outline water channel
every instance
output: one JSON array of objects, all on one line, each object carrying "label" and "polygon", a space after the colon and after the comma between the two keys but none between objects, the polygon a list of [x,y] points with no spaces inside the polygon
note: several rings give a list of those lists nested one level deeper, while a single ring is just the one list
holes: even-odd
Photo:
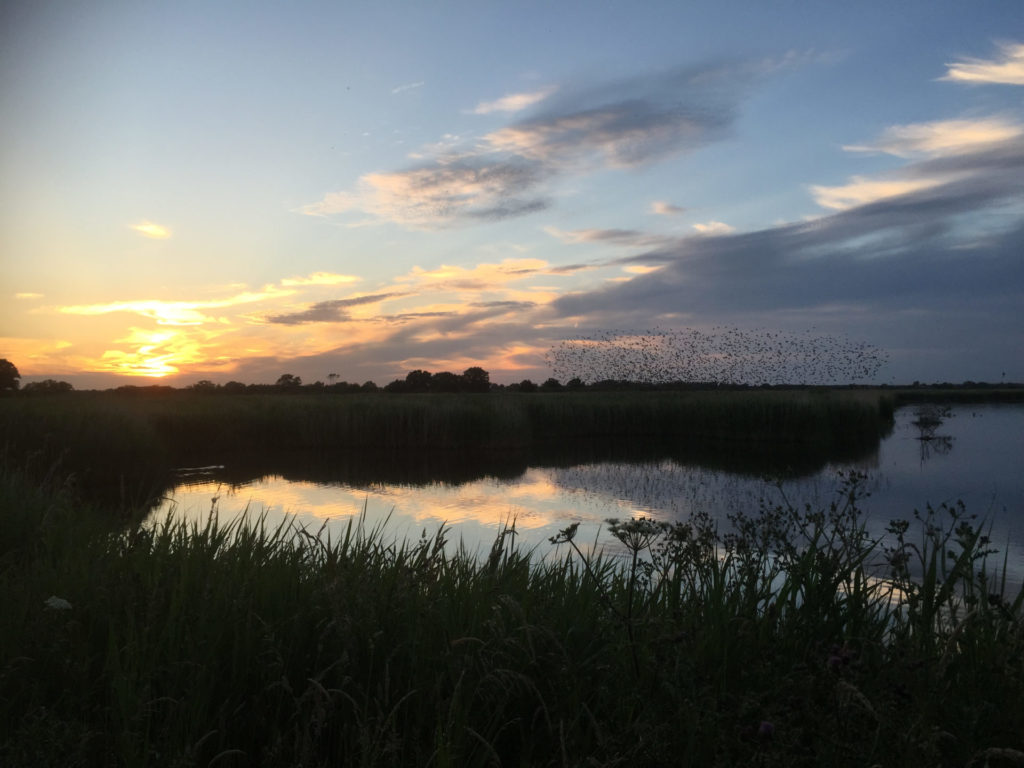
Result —
[{"label": "water channel", "polygon": [[348,472],[349,480],[308,479],[316,473],[267,470],[247,479],[233,478],[230,465],[181,470],[178,483],[149,517],[151,522],[171,517],[203,523],[213,509],[223,518],[264,515],[269,526],[291,521],[336,538],[352,520],[371,527],[385,523],[388,538],[415,538],[447,524],[451,546],[462,544],[472,551],[486,551],[502,525],[514,520],[520,546],[545,554],[553,550],[547,539],[571,523],[580,522],[579,541],[609,543],[602,521],[641,515],[668,521],[685,519],[693,510],[703,509],[725,522],[732,511],[755,512],[762,503],[776,504],[784,497],[794,504],[827,505],[833,498],[843,472],[865,472],[864,489],[871,493],[861,504],[872,532],[882,534],[890,519],[911,519],[914,510],[962,500],[968,511],[991,523],[991,544],[1008,555],[1009,572],[1015,584],[1024,578],[1024,405],[954,405],[928,435],[920,425],[920,410],[912,405],[897,410],[893,431],[866,455],[827,462],[811,471],[797,471],[770,477],[751,468],[722,468],[722,462],[704,465],[677,458],[601,459],[531,466],[494,474],[445,472],[447,479],[395,479],[393,470],[374,480],[373,471]]}]

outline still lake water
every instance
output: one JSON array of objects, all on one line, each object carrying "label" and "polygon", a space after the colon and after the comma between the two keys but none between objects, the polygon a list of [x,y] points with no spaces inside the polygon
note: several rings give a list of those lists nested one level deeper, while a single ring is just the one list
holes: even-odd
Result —
[{"label": "still lake water", "polygon": [[[579,541],[608,543],[610,537],[601,531],[603,520],[643,515],[665,521],[685,519],[692,510],[704,509],[724,522],[731,511],[756,511],[763,500],[774,505],[783,499],[773,479],[663,460],[605,461],[566,466],[530,466],[515,477],[486,476],[463,482],[371,482],[311,481],[270,474],[242,482],[227,482],[228,468],[207,468],[186,474],[148,518],[152,521],[172,517],[202,523],[214,507],[222,518],[266,515],[268,526],[291,520],[311,530],[325,529],[335,540],[353,518],[372,526],[386,521],[390,538],[418,538],[423,530],[432,535],[442,523],[450,527],[449,541],[485,553],[504,522],[514,519],[520,546],[547,553],[553,550],[547,539],[571,523],[580,522]],[[865,486],[871,495],[862,502],[871,532],[881,534],[891,518],[911,519],[914,510],[963,500],[968,511],[992,521],[992,545],[1008,553],[1012,580],[1019,585],[1024,577],[1024,405],[953,405],[951,415],[936,429],[937,440],[921,441],[913,406],[898,409],[893,432],[879,443],[878,451],[852,462],[831,463],[811,475],[783,480],[780,488],[791,503],[825,506],[833,499],[841,471],[855,470],[868,474]]]}]

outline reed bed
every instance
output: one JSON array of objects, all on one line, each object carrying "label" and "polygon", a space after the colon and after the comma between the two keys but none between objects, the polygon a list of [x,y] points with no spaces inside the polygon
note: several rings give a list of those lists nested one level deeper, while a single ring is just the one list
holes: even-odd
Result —
[{"label": "reed bed", "polygon": [[424,452],[442,450],[474,452],[540,448],[576,440],[663,443],[668,446],[701,445],[709,450],[724,445],[797,447],[825,455],[850,446],[873,446],[892,421],[892,402],[875,392],[795,391],[508,393],[448,395],[207,395],[186,391],[133,396],[116,393],[68,393],[58,396],[0,398],[0,448],[48,467],[56,461],[94,486],[115,486],[127,480],[130,494],[142,494],[171,467],[213,463],[228,452],[336,451]]},{"label": "reed bed", "polygon": [[641,519],[610,524],[606,538],[625,548],[626,558],[605,556],[566,528],[543,553],[516,548],[514,524],[499,532],[490,552],[449,551],[446,528],[415,541],[392,541],[386,528],[352,522],[342,537],[329,541],[310,531],[210,518],[203,524],[166,523],[112,533],[96,526],[66,485],[52,477],[46,486],[8,468],[0,477],[0,591],[5,597],[0,646],[0,765],[67,765],[363,765],[1015,765],[1024,753],[1024,631],[1021,596],[1009,596],[980,524],[959,507],[926,510],[879,541],[868,538],[858,508],[855,476],[825,511],[783,505],[736,516],[724,532],[700,514],[674,526]]}]

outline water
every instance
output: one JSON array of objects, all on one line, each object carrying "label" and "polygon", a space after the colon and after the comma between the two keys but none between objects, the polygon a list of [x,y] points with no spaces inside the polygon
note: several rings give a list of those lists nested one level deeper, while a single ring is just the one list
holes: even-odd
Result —
[{"label": "water", "polygon": [[781,481],[666,459],[593,461],[567,466],[529,466],[523,471],[458,480],[425,482],[372,481],[372,472],[361,471],[357,482],[302,479],[303,473],[264,474],[256,479],[228,482],[229,467],[202,468],[184,475],[149,519],[164,519],[167,515],[202,522],[214,507],[222,517],[265,515],[270,526],[289,520],[336,537],[353,518],[371,526],[387,522],[387,532],[398,538],[418,538],[423,531],[433,534],[443,523],[450,527],[449,542],[486,552],[500,527],[514,519],[520,545],[545,554],[553,549],[547,539],[571,523],[580,523],[579,541],[608,543],[601,524],[607,519],[642,515],[668,521],[685,519],[693,510],[703,509],[724,521],[731,511],[756,511],[761,503],[780,503],[784,497],[794,504],[826,505],[834,496],[840,472],[854,470],[866,473],[865,488],[872,494],[862,502],[872,532],[882,533],[891,519],[912,517],[913,510],[963,500],[968,511],[990,520],[992,544],[1008,554],[1011,573],[1018,584],[1024,574],[1024,407],[1017,405],[968,405],[953,407],[930,441],[922,441],[913,406],[898,410],[893,432],[880,442],[877,451],[856,460],[829,462],[813,473]]}]

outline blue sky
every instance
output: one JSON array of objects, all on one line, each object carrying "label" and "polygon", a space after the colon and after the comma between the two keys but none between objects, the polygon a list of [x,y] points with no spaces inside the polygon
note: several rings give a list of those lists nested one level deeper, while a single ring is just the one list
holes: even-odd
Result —
[{"label": "blue sky", "polygon": [[882,348],[887,360],[872,381],[1024,380],[1024,5],[1018,2],[940,3],[11,3],[0,11],[0,355],[16,363],[25,380],[60,377],[81,387],[118,385],[136,376],[184,386],[197,380],[273,381],[282,373],[384,383],[414,368],[458,371],[480,363],[500,382],[551,376],[544,354],[564,339],[660,329],[740,328],[751,333],[819,334]]}]

